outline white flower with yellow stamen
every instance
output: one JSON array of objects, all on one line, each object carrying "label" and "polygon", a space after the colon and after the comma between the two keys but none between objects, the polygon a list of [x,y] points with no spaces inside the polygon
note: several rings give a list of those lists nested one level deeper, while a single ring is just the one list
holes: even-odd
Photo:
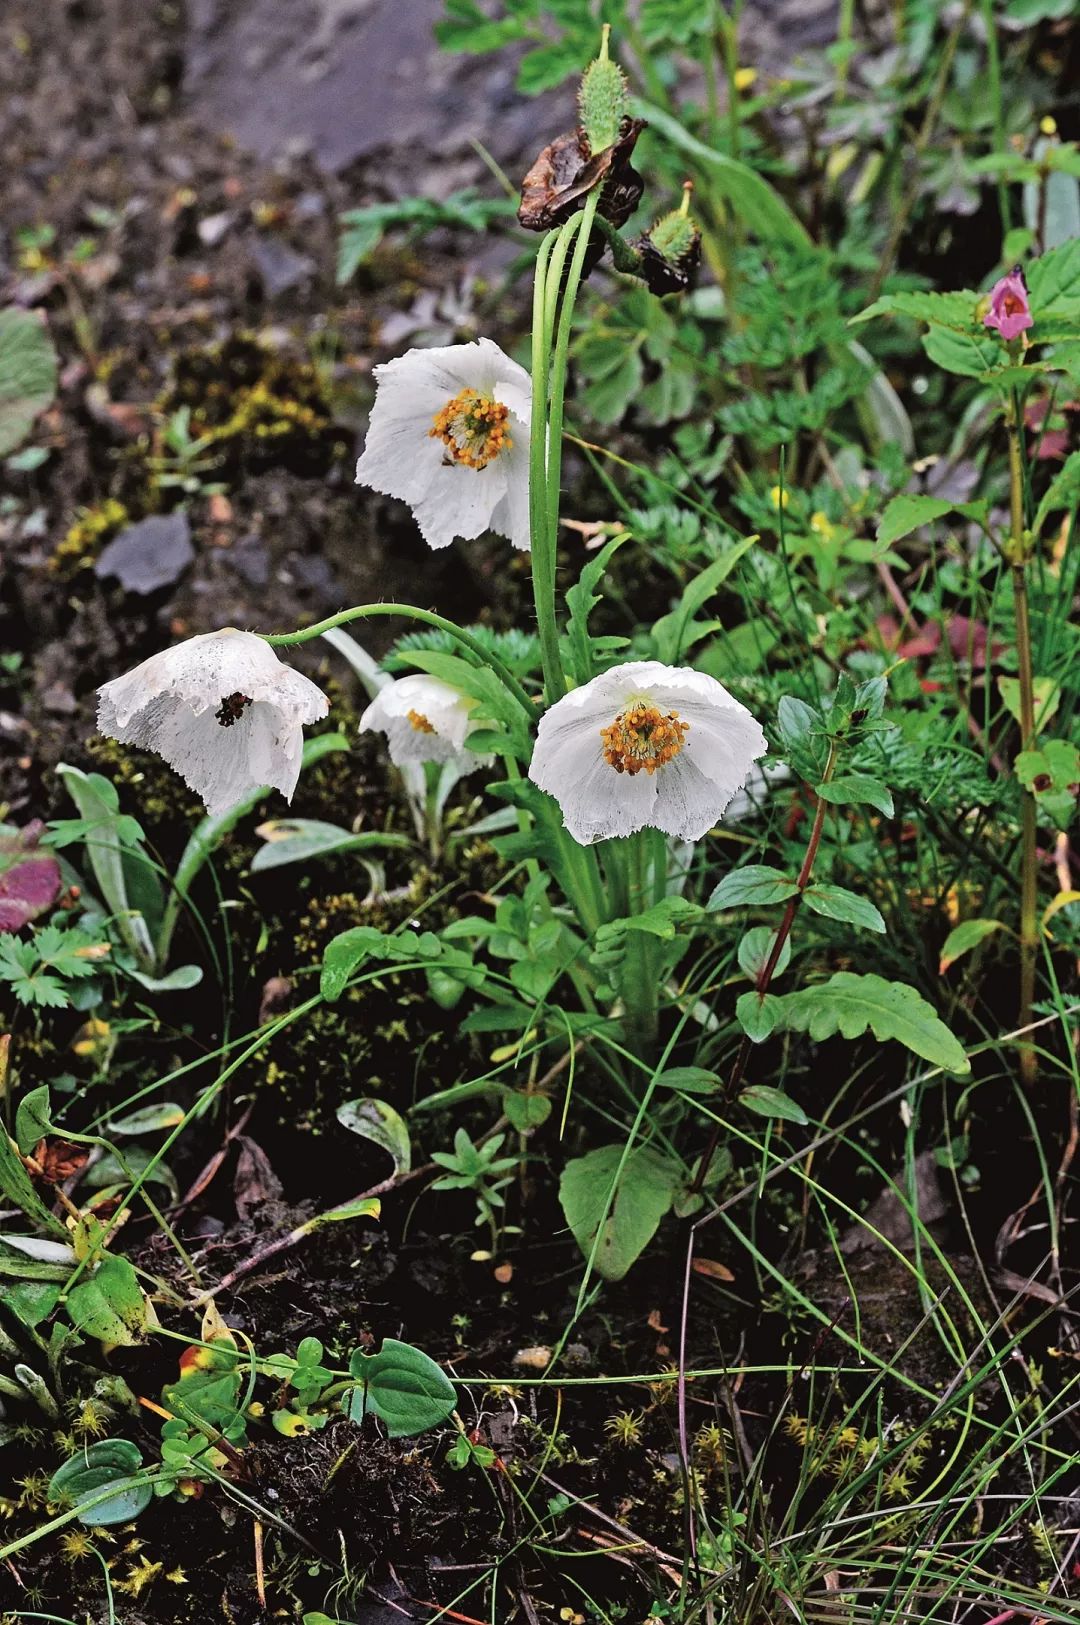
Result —
[{"label": "white flower with yellow stamen", "polygon": [[489,529],[508,538],[517,549],[529,548],[529,429],[531,414],[531,385],[528,373],[491,341],[483,338],[471,343],[433,349],[414,349],[375,369],[377,391],[364,450],[356,468],[356,482],[408,502],[427,544],[438,549],[458,538],[473,539]]},{"label": "white flower with yellow stamen", "polygon": [[465,740],[474,722],[475,701],[452,686],[426,674],[414,674],[386,683],[360,718],[360,731],[379,730],[387,735],[390,758],[397,767],[424,762],[453,763],[462,774],[492,760],[466,748]]},{"label": "white flower with yellow stamen", "polygon": [[180,774],[212,815],[229,810],[258,788],[275,787],[290,801],[302,765],[303,727],[327,714],[328,700],[310,679],[286,666],[262,637],[232,627],[192,638],[159,653],[99,689],[98,728],[105,736],[158,753]]},{"label": "white flower with yellow stamen", "polygon": [[568,832],[583,845],[653,827],[688,842],[700,839],[715,822],[744,783],[754,763],[769,747],[753,715],[716,680],[693,670],[645,660],[616,666],[560,699],[541,719],[529,772],[532,782],[558,800]]}]

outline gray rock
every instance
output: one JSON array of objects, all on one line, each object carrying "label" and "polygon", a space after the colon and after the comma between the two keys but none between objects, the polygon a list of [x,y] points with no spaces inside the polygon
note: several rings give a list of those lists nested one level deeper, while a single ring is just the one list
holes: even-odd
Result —
[{"label": "gray rock", "polygon": [[116,578],[127,593],[148,595],[176,583],[195,558],[187,513],[180,509],[171,514],[147,518],[125,529],[104,548],[95,565],[95,574],[99,579]]}]

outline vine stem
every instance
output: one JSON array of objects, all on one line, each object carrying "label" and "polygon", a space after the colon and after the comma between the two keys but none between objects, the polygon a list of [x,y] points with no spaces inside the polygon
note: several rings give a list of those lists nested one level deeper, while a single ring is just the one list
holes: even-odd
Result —
[{"label": "vine stem", "polygon": [[385,616],[396,616],[417,620],[446,632],[477,657],[483,664],[492,668],[532,721],[537,717],[536,708],[518,681],[500,659],[491,651],[485,648],[469,633],[455,623],[435,613],[404,603],[386,602],[356,606],[339,612],[319,622],[295,632],[274,634],[259,634],[272,647],[285,647],[310,641],[328,631],[357,619]]},{"label": "vine stem", "polygon": [[[825,799],[817,795],[814,818],[800,870],[796,880],[797,891],[788,900],[769,954],[756,979],[754,990],[760,1002],[764,999],[790,932],[803,895],[810,883],[823,831],[826,807]],[[744,1033],[719,1106],[720,1113],[728,1108],[742,1080],[753,1046],[752,1040]],[[697,1194],[702,1188],[718,1144],[721,1125],[717,1122],[698,1166],[689,1192]],[[828,759],[820,782],[822,787],[830,781],[835,770],[838,748],[835,739],[831,742]]]},{"label": "vine stem", "polygon": [[[1035,720],[1034,675],[1026,565],[1028,552],[1024,523],[1023,465],[1018,404],[1014,393],[1007,415],[1010,505],[1010,536],[1008,550],[1013,585],[1020,706],[1021,752],[1034,748],[1036,731]],[[1037,810],[1034,792],[1021,786],[1020,992],[1018,1024],[1021,1029],[1031,1026],[1039,938],[1037,912]],[[1034,1084],[1037,1073],[1037,1054],[1032,1040],[1023,1040],[1019,1054],[1021,1076],[1026,1085]]]}]

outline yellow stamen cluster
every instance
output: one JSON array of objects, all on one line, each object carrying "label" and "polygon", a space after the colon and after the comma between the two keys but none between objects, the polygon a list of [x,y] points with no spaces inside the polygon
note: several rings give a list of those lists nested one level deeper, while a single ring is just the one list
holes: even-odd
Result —
[{"label": "yellow stamen cluster", "polygon": [[437,731],[434,726],[426,716],[414,709],[410,709],[407,713],[407,719],[415,731],[424,734],[433,734]]},{"label": "yellow stamen cluster", "polygon": [[467,387],[448,402],[434,417],[434,426],[429,432],[430,437],[441,439],[445,447],[448,461],[476,470],[481,470],[513,444],[507,426],[510,408]]},{"label": "yellow stamen cluster", "polygon": [[600,730],[605,760],[619,773],[627,772],[632,776],[643,770],[650,775],[677,756],[682,749],[689,724],[680,720],[676,711],[664,713],[646,699],[635,702],[615,718],[614,722]]}]

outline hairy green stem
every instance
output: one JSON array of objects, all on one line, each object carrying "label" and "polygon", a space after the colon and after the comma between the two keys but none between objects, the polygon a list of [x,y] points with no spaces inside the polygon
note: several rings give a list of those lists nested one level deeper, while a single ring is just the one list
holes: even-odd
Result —
[{"label": "hairy green stem", "polygon": [[537,257],[534,278],[531,355],[532,394],[530,440],[529,499],[532,577],[537,627],[541,649],[546,697],[550,703],[565,691],[553,600],[547,588],[548,573],[546,555],[547,421],[550,336],[548,313],[548,271],[556,241],[561,239],[561,232],[552,232],[542,241]]}]

